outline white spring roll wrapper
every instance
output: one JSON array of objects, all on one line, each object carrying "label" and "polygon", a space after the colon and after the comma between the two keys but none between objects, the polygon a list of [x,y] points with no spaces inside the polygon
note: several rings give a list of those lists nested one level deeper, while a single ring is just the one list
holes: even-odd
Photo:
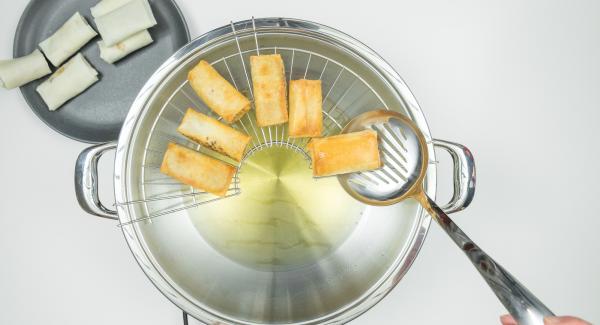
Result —
[{"label": "white spring roll wrapper", "polygon": [[132,0],[102,0],[93,7],[91,9],[91,13],[94,18],[96,18],[104,15],[119,8],[127,3],[131,1]]},{"label": "white spring roll wrapper", "polygon": [[157,24],[150,6],[147,0],[131,0],[131,1],[117,9],[95,19],[96,25],[102,37],[103,41],[106,46],[112,46],[139,32],[147,29]]},{"label": "white spring roll wrapper", "polygon": [[147,30],[144,30],[112,46],[105,46],[103,41],[99,41],[98,44],[100,51],[100,57],[105,61],[111,64],[125,57],[133,52],[146,46],[152,43],[153,40],[150,34]]},{"label": "white spring roll wrapper", "polygon": [[44,56],[37,48],[36,50],[29,55],[14,59],[8,60],[0,60],[0,86],[9,89],[19,87],[32,81],[40,78],[52,72]]},{"label": "white spring roll wrapper", "polygon": [[96,31],[89,25],[83,16],[81,16],[78,11],[51,36],[39,44],[40,47],[46,56],[55,67],[59,67],[62,63],[78,51],[82,47],[97,35]]},{"label": "white spring roll wrapper", "polygon": [[51,111],[55,110],[72,98],[80,94],[98,80],[98,73],[87,61],[81,53],[79,53],[60,68],[37,88],[38,92]]}]

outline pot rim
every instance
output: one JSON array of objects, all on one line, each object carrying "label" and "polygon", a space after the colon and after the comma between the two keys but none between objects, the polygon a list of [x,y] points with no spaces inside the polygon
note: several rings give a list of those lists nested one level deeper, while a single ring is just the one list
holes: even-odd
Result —
[{"label": "pot rim", "polygon": [[[295,31],[302,30],[311,32],[328,38],[356,54],[373,66],[399,95],[410,117],[419,127],[427,140],[431,160],[436,161],[430,131],[424,115],[416,99],[406,84],[392,66],[369,47],[345,33],[324,25],[304,20],[288,18],[260,18],[233,23],[237,34],[252,27],[254,22],[257,29],[266,28]],[[121,131],[115,156],[114,188],[116,202],[127,202],[127,169],[130,146],[135,136],[140,115],[154,96],[155,91],[165,78],[193,53],[222,37],[233,35],[232,25],[226,25],[201,35],[183,47],[164,62],[149,79],[139,93],[131,107]],[[418,225],[414,231],[404,255],[399,255],[385,274],[367,291],[358,299],[331,314],[296,324],[336,324],[345,323],[359,316],[370,309],[388,294],[399,282],[413,263],[421,248],[432,220],[423,208],[419,206],[418,217]],[[170,282],[152,263],[140,241],[136,223],[121,227],[126,241],[136,261],[153,284],[166,298],[193,317],[205,323],[215,323],[258,324],[235,320],[211,311],[204,306],[200,306],[186,298],[184,294],[174,287]],[[436,190],[436,165],[429,165],[425,185],[427,194],[435,200]],[[117,205],[117,211],[120,222],[125,223],[132,220],[130,207],[126,205]]]}]

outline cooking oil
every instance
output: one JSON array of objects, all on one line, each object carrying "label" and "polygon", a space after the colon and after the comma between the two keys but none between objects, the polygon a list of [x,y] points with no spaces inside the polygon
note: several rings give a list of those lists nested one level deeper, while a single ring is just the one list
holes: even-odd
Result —
[{"label": "cooking oil", "polygon": [[301,149],[285,145],[269,147],[256,151],[244,161],[239,173],[241,194],[221,200],[190,210],[190,217],[197,230],[212,247],[232,260],[250,267],[266,270],[284,270],[313,263],[333,252],[351,234],[361,217],[364,206],[350,197],[341,187],[335,177],[314,179],[310,167],[310,163]]}]

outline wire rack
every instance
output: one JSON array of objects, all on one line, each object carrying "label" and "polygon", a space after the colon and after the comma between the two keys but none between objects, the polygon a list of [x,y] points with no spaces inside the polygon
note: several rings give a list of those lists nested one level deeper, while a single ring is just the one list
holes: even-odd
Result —
[{"label": "wire rack", "polygon": [[[135,219],[119,224],[123,226],[143,221],[151,222],[155,218],[190,209],[218,200],[226,199],[240,194],[242,190],[240,183],[240,171],[246,161],[253,153],[274,146],[287,148],[302,154],[310,161],[306,146],[310,138],[289,138],[287,124],[259,128],[252,110],[231,126],[251,136],[251,146],[240,163],[205,148],[177,133],[176,129],[188,106],[220,120],[197,96],[186,79],[169,97],[151,130],[143,156],[141,199],[124,202],[116,202],[119,206],[142,205],[145,213]],[[269,46],[261,47],[259,33],[252,17],[252,33],[242,37],[232,21],[231,26],[237,50],[210,63],[226,79],[237,89],[248,97],[254,106],[254,98],[249,70],[249,56],[278,53],[283,57],[287,81],[301,78],[322,80],[323,94],[324,136],[338,134],[356,113],[366,109],[389,108],[373,88],[351,69],[330,58],[316,52],[300,48]],[[218,197],[205,192],[198,191],[160,173],[160,165],[168,142],[173,142],[235,165],[238,169],[231,186],[224,197]],[[365,182],[371,182],[375,179],[394,181],[394,176],[388,170],[379,170],[358,175]],[[254,48],[243,50],[240,44],[241,40],[247,37],[253,38]]]}]

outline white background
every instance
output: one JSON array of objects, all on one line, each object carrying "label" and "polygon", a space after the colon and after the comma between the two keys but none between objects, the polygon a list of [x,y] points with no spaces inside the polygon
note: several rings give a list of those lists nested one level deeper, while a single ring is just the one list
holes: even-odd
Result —
[{"label": "white background", "polygon": [[[573,314],[600,323],[600,211],[594,206],[600,202],[600,148],[600,1],[389,1],[223,1],[179,0],[193,37],[234,20],[266,16],[297,17],[321,22],[351,34],[376,50],[396,68],[415,93],[427,117],[434,137],[465,143],[473,150],[478,166],[477,194],[472,206],[454,217],[459,225],[558,314]],[[115,223],[86,215],[78,206],[73,191],[73,168],[78,153],[87,146],[63,137],[46,127],[29,109],[18,91],[0,91],[0,324],[63,324],[181,324],[181,312],[153,287],[135,263]],[[503,308],[465,257],[434,223],[427,240],[412,269],[389,296],[352,324],[496,324]],[[14,31],[27,0],[1,0],[0,11],[0,58],[11,57]],[[110,197],[111,160],[101,163],[103,197]],[[446,158],[440,165],[440,193],[448,195],[450,171]]]}]

